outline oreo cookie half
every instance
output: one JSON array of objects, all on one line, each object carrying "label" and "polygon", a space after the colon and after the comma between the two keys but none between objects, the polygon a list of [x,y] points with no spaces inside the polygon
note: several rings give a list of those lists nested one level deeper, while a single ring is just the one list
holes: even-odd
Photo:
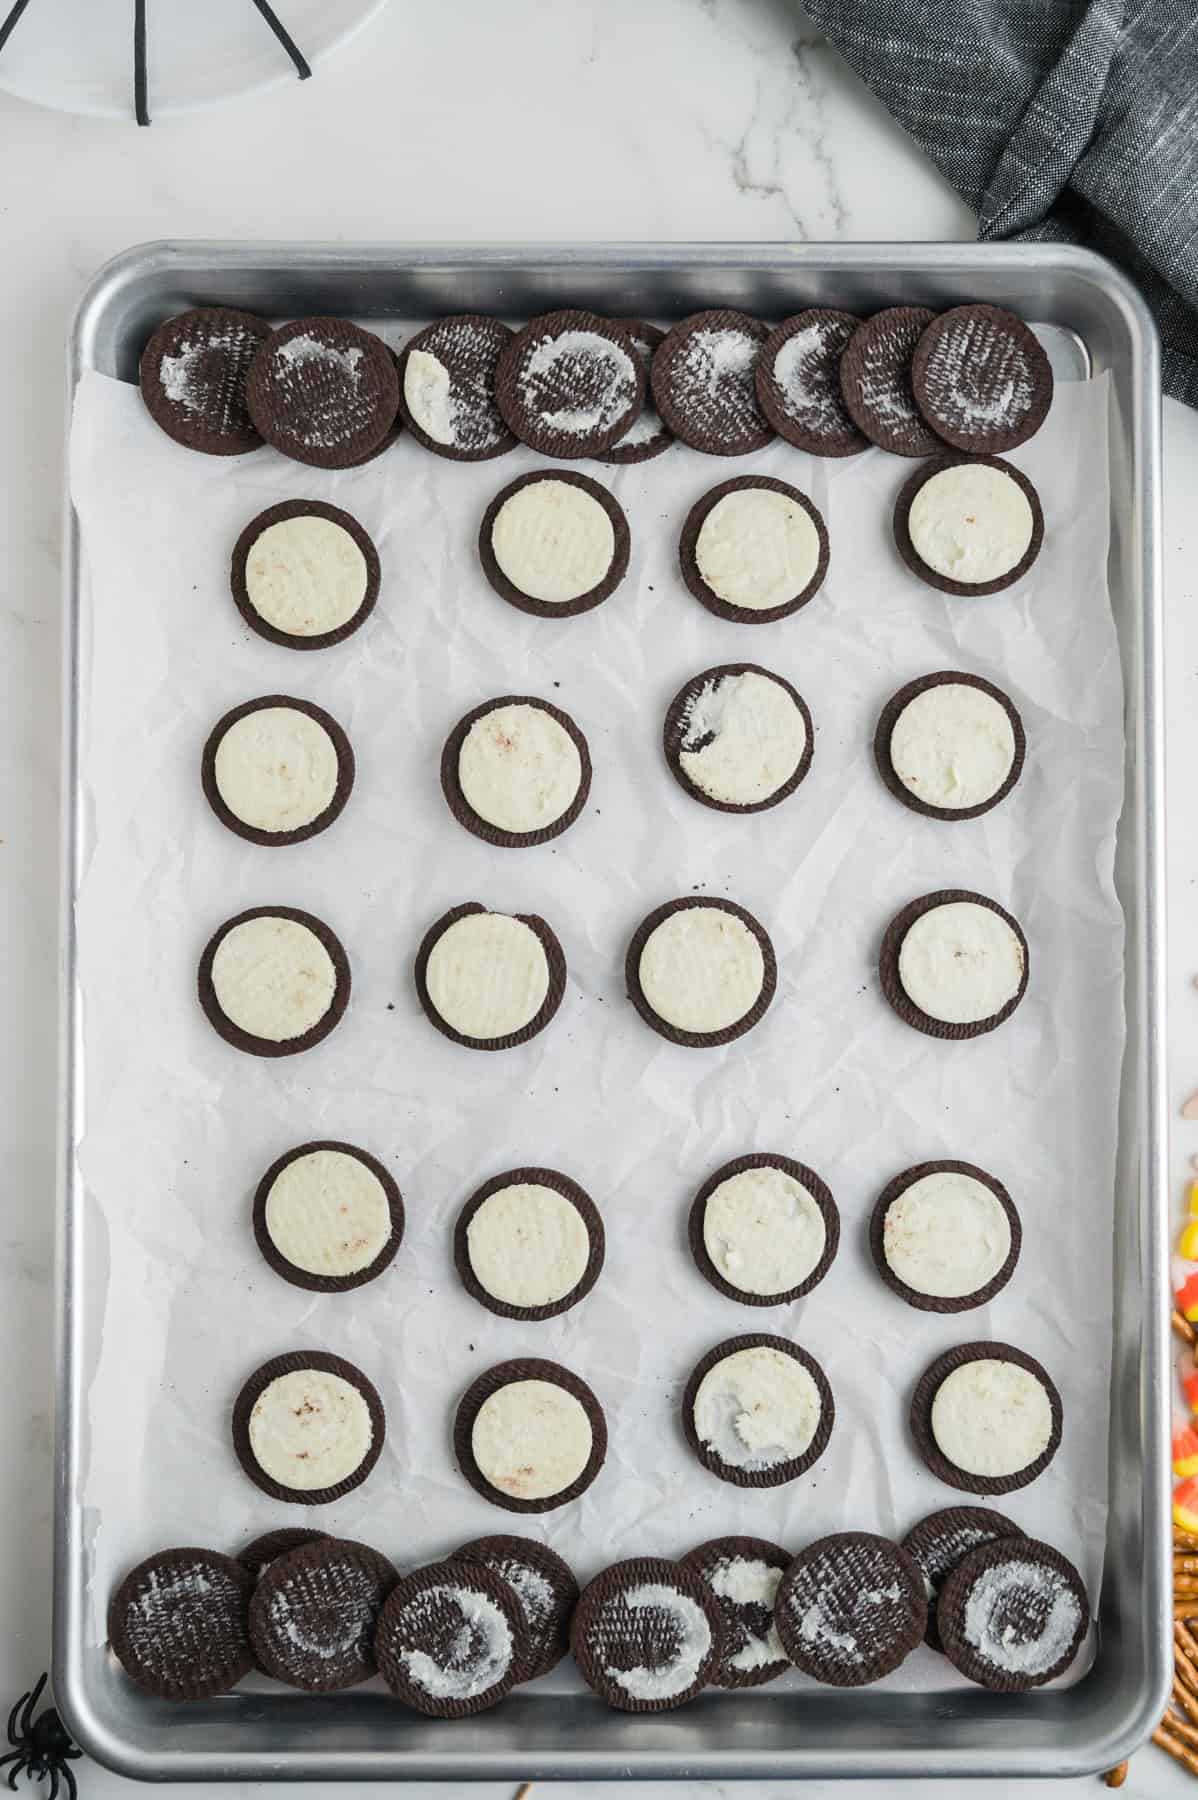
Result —
[{"label": "oreo cookie half", "polygon": [[888,701],[879,718],[874,741],[875,760],[884,783],[899,800],[916,812],[947,821],[976,818],[996,807],[1015,787],[1024,766],[1026,743],[1022,720],[1013,702],[1000,688],[978,676],[954,671],[938,671],[906,684]]},{"label": "oreo cookie half", "polygon": [[840,364],[841,391],[847,413],[869,441],[894,454],[913,458],[935,455],[944,445],[918,409],[912,385],[912,363],[917,342],[936,316],[930,309],[918,307],[893,307],[882,310],[857,327],[844,350]]},{"label": "oreo cookie half", "polygon": [[513,338],[512,330],[497,319],[475,314],[460,314],[443,318],[422,329],[403,347],[398,364],[401,413],[414,438],[425,448],[448,459],[470,462],[490,459],[513,449],[517,440],[501,416],[496,399],[496,374],[500,356]]},{"label": "oreo cookie half", "polygon": [[117,1589],[109,1606],[108,1627],[112,1648],[131,1680],[144,1692],[169,1700],[198,1700],[230,1690],[255,1665],[246,1621],[254,1577],[238,1560],[207,1549],[187,1547],[160,1551],[132,1569]]},{"label": "oreo cookie half", "polygon": [[[647,397],[639,415],[615,443],[599,455],[598,460],[606,464],[620,466],[633,464],[652,459],[668,449],[674,441],[673,435],[657,413],[647,388]],[[624,325],[648,378],[653,356],[665,335],[657,326],[638,320],[625,320]]]},{"label": "oreo cookie half", "polygon": [[403,1577],[390,1593],[380,1617],[375,1638],[375,1656],[386,1684],[403,1702],[426,1715],[445,1718],[464,1718],[488,1709],[509,1693],[528,1657],[527,1634],[519,1602],[510,1585],[480,1562],[451,1559]]},{"label": "oreo cookie half", "polygon": [[341,469],[359,465],[383,444],[396,418],[399,402],[399,383],[393,353],[379,337],[346,320],[320,316],[296,320],[274,331],[259,348],[246,378],[246,404],[255,426],[268,443],[294,460],[323,469]]},{"label": "oreo cookie half", "polygon": [[454,1261],[465,1288],[483,1305],[500,1316],[527,1321],[540,1321],[568,1311],[590,1292],[602,1271],[605,1252],[605,1232],[599,1211],[581,1186],[556,1170],[535,1167],[512,1170],[491,1178],[470,1197],[458,1218],[454,1234]]},{"label": "oreo cookie half", "polygon": [[763,1488],[780,1486],[801,1476],[824,1452],[832,1431],[836,1408],[823,1368],[806,1352],[785,1338],[764,1334],[748,1334],[723,1341],[704,1356],[692,1372],[682,1398],[683,1431],[700,1462],[717,1478],[742,1487]]},{"label": "oreo cookie half", "polygon": [[258,907],[234,916],[217,929],[202,953],[198,975],[199,1002],[213,1027],[226,1042],[249,1054],[265,1057],[292,1055],[313,1047],[336,1027],[348,1006],[351,986],[350,966],[343,948],[330,928],[311,914],[288,907]]},{"label": "oreo cookie half", "polygon": [[429,1022],[453,1041],[471,1049],[495,1051],[526,1043],[548,1025],[559,1008],[565,990],[566,964],[561,945],[549,925],[537,915],[510,915],[490,911],[475,901],[451,909],[430,927],[418,949],[414,973],[418,996]]},{"label": "oreo cookie half", "polygon": [[481,1563],[509,1585],[519,1601],[528,1640],[527,1654],[517,1673],[516,1683],[531,1681],[552,1671],[568,1651],[570,1621],[579,1596],[578,1584],[568,1564],[554,1551],[536,1541],[518,1536],[497,1534],[473,1540],[453,1553],[453,1562]]},{"label": "oreo cookie half", "polygon": [[583,1590],[571,1626],[571,1648],[580,1674],[591,1689],[615,1709],[636,1713],[653,1713],[673,1709],[694,1697],[716,1674],[723,1648],[723,1623],[718,1601],[697,1571],[682,1564],[658,1558],[637,1558],[611,1565]]},{"label": "oreo cookie half", "polygon": [[230,589],[245,622],[259,635],[284,647],[303,650],[326,648],[345,639],[362,625],[377,602],[381,575],[378,552],[366,531],[351,514],[322,502],[305,500],[279,503],[256,516],[241,533],[232,553]]},{"label": "oreo cookie half", "polygon": [[880,1276],[899,1297],[917,1309],[948,1314],[961,1312],[986,1303],[1005,1287],[1017,1266],[1022,1236],[1019,1215],[1005,1187],[994,1177],[970,1162],[934,1161],[910,1167],[889,1183],[877,1200],[870,1222],[870,1249]]},{"label": "oreo cookie half", "polygon": [[1051,1545],[1029,1538],[1017,1537],[983,1545],[970,1553],[946,1579],[937,1606],[937,1624],[945,1653],[960,1672],[979,1684],[1002,1692],[1019,1692],[1041,1686],[1063,1673],[1078,1654],[1090,1626],[1090,1608],[1084,1584],[1075,1566]]},{"label": "oreo cookie half", "polygon": [[297,843],[318,835],[337,819],[353,791],[355,758],[346,732],[323,708],[292,696],[270,695],[235,706],[220,719],[206,740],[201,761],[201,784],[212,810],[227,828],[251,842],[269,846]]},{"label": "oreo cookie half", "polygon": [[933,1474],[955,1489],[986,1495],[1004,1495],[1030,1484],[1049,1464],[1059,1448],[1062,1430],[1061,1395],[1040,1362],[1007,1343],[982,1341],[961,1345],[937,1358],[919,1379],[910,1404],[910,1427],[921,1457]]},{"label": "oreo cookie half", "polygon": [[771,425],[790,444],[813,455],[838,458],[856,454],[869,447],[869,441],[847,410],[840,385],[840,363],[842,354],[861,321],[853,314],[829,308],[811,308],[796,314],[773,329],[761,350],[756,369],[756,388],[761,409]]},{"label": "oreo cookie half", "polygon": [[601,454],[621,439],[641,411],[646,391],[645,369],[628,332],[622,324],[583,310],[564,309],[536,317],[516,333],[500,354],[495,380],[496,402],[510,430],[519,440],[541,454],[570,459]]},{"label": "oreo cookie half", "polygon": [[1028,983],[1029,953],[1026,938],[1017,920],[994,901],[968,890],[942,890],[913,901],[894,917],[883,938],[879,959],[882,992],[904,1022],[930,1036],[959,1040],[984,1035],[1005,1021],[1022,1000]]},{"label": "oreo cookie half", "polygon": [[383,1605],[399,1578],[389,1561],[370,1547],[353,1541],[326,1537],[274,1558],[260,1576],[249,1605],[249,1629],[258,1665],[263,1673],[312,1694],[339,1691],[369,1679],[376,1671],[374,1636]]},{"label": "oreo cookie half", "polygon": [[728,1690],[762,1685],[784,1674],[790,1666],[773,1618],[777,1589],[792,1559],[789,1552],[766,1540],[734,1536],[711,1540],[681,1558],[681,1566],[695,1571],[707,1585],[719,1608],[723,1626],[723,1642],[720,1660],[710,1677],[711,1684]]},{"label": "oreo cookie half", "polygon": [[328,1534],[322,1531],[315,1531],[300,1527],[279,1527],[257,1536],[236,1554],[236,1559],[257,1578],[275,1559],[303,1546],[323,1540]]},{"label": "oreo cookie half", "polygon": [[913,472],[896,500],[893,527],[896,544],[904,562],[926,584],[948,594],[965,597],[984,596],[1004,590],[1020,580],[1037,559],[1043,544],[1044,522],[1040,499],[1031,481],[1013,465],[996,457],[971,457],[956,454],[939,457]]},{"label": "oreo cookie half", "polygon": [[361,1370],[341,1358],[322,1352],[299,1351],[270,1359],[247,1378],[233,1406],[232,1425],[234,1448],[245,1472],[258,1487],[276,1499],[304,1505],[325,1504],[343,1497],[366,1480],[381,1453],[385,1436],[385,1416],[378,1392]]},{"label": "oreo cookie half", "polygon": [[724,482],[706,493],[692,508],[683,527],[679,547],[681,573],[688,589],[710,613],[733,622],[751,624],[770,623],[796,612],[815,596],[826,576],[829,559],[829,539],[823,519],[810,499],[791,485],[766,476],[743,476]]},{"label": "oreo cookie half", "polygon": [[454,1448],[461,1471],[474,1489],[491,1502],[512,1512],[545,1513],[578,1497],[593,1483],[603,1464],[607,1447],[607,1425],[598,1399],[587,1384],[560,1364],[526,1357],[495,1366],[474,1380],[458,1405],[454,1426]]},{"label": "oreo cookie half", "polygon": [[679,1045],[701,1048],[721,1046],[738,1038],[759,1022],[773,999],[777,981],[776,958],[767,932],[747,910],[728,900],[688,897],[667,902],[650,913],[635,931],[626,954],[625,974],[628,996],[646,1023],[662,1036]]},{"label": "oreo cookie half", "polygon": [[455,819],[476,836],[499,847],[526,847],[546,842],[560,835],[578,818],[589,797],[592,769],[586,738],[568,713],[534,696],[505,695],[475,707],[455,726],[445,743],[440,764],[441,786]]},{"label": "oreo cookie half", "polygon": [[929,1608],[925,1639],[929,1647],[938,1651],[943,1650],[936,1619],[936,1609],[939,1592],[946,1578],[973,1551],[982,1545],[996,1540],[1021,1537],[1020,1528],[1001,1513],[986,1508],[962,1506],[937,1511],[918,1522],[902,1541],[902,1547],[914,1560],[922,1573]]},{"label": "oreo cookie half", "polygon": [[798,691],[784,678],[758,665],[737,662],[708,669],[687,681],[670,703],[663,727],[663,746],[667,764],[681,787],[696,800],[716,810],[739,813],[759,812],[774,806],[793,793],[810,769],[814,746],[814,730],[809,709]]},{"label": "oreo cookie half", "polygon": [[788,1304],[808,1293],[825,1277],[839,1246],[840,1216],[830,1190],[817,1174],[802,1164],[775,1153],[757,1153],[732,1160],[715,1171],[697,1193],[689,1215],[689,1241],[697,1267],[714,1288],[731,1299],[756,1307]]},{"label": "oreo cookie half", "polygon": [[401,1245],[405,1215],[400,1190],[388,1170],[369,1153],[345,1142],[323,1140],[304,1143],[279,1157],[264,1174],[255,1191],[252,1218],[256,1242],[266,1263],[293,1286],[316,1292],[342,1292],[371,1282],[389,1266]]},{"label": "oreo cookie half", "polygon": [[922,1640],[928,1612],[921,1572],[909,1554],[888,1539],[861,1531],[829,1535],[808,1546],[791,1563],[778,1590],[774,1620],[789,1660],[817,1681],[840,1687],[865,1686],[892,1672]]},{"label": "oreo cookie half", "polygon": [[609,597],[627,572],[630,550],[629,524],[618,502],[600,484],[576,472],[536,470],[515,479],[494,498],[484,514],[479,534],[479,553],[483,571],[493,589],[513,607],[539,617],[562,618],[587,612]]},{"label": "oreo cookie half", "polygon": [[263,440],[246,407],[246,376],[259,347],[271,334],[271,326],[260,318],[231,308],[196,308],[163,322],[148,341],[140,359],[139,376],[142,398],[152,418],[167,435],[187,448],[215,455],[240,455],[258,448]]},{"label": "oreo cookie half", "polygon": [[693,314],[671,327],[654,354],[650,374],[652,393],[660,418],[679,440],[695,450],[728,457],[760,450],[771,441],[775,433],[759,404],[754,376],[760,351],[771,330],[765,323],[732,309],[713,309]]},{"label": "oreo cookie half", "polygon": [[912,385],[918,408],[939,437],[955,447],[974,454],[1006,452],[1028,440],[1042,426],[1053,397],[1053,376],[1050,361],[1033,332],[1010,310],[982,303],[954,307],[931,321],[918,340],[912,363]]}]

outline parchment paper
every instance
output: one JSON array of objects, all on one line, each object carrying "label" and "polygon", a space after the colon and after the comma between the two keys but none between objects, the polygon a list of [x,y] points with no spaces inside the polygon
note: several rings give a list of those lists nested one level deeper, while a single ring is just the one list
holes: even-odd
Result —
[{"label": "parchment paper", "polygon": [[[187,453],[154,428],[134,387],[89,373],[77,393],[70,462],[87,563],[81,750],[89,851],[78,909],[87,1124],[78,1157],[87,1204],[107,1231],[106,1312],[89,1398],[91,1449],[83,1494],[93,1540],[93,1637],[103,1642],[106,1598],[128,1564],[171,1542],[234,1547],[270,1524],[306,1522],[365,1539],[412,1567],[483,1531],[528,1531],[562,1552],[583,1579],[629,1553],[679,1554],[712,1535],[748,1531],[796,1549],[825,1531],[860,1527],[898,1537],[929,1510],[963,1501],[920,1464],[905,1427],[911,1386],[936,1354],[971,1338],[1003,1338],[1041,1358],[1064,1396],[1064,1440],[1053,1466],[1004,1510],[1078,1561],[1096,1597],[1104,1532],[1115,1101],[1122,1044],[1122,918],[1110,875],[1122,780],[1121,676],[1107,588],[1107,383],[1060,385],[1047,425],[1013,459],[1040,489],[1048,528],[1040,561],[1017,589],[975,602],[939,595],[903,568],[889,535],[893,500],[912,465],[880,453],[824,464],[782,445],[732,465],[678,448],[640,468],[588,470],[612,486],[632,522],[632,568],[611,601],[580,618],[550,622],[514,611],[486,586],[474,544],[489,497],[538,459],[523,451],[474,467],[434,459],[406,437],[374,465],[342,475],[305,470],[267,450],[227,461]],[[612,1441],[606,1469],[581,1501],[538,1518],[509,1515],[478,1498],[455,1469],[449,1432],[457,1399],[479,1370],[522,1352],[559,1359],[590,1381],[606,1409]],[[231,1452],[230,1405],[244,1378],[267,1357],[306,1346],[346,1355],[375,1380],[388,1413],[387,1447],[366,1485],[332,1508],[281,1507],[251,1485]],[[534,1326],[494,1318],[463,1292],[451,1263],[451,1226],[466,1197],[489,1175],[529,1162],[561,1167],[590,1191],[607,1221],[607,1266],[595,1292],[566,1316]],[[822,1362],[837,1401],[830,1448],[807,1476],[777,1490],[741,1491],[706,1474],[684,1444],[676,1406],[693,1363],[720,1339],[759,1329],[794,1337]],[[259,1259],[249,1225],[252,1189],[275,1156],[310,1137],[348,1138],[382,1156],[401,1182],[409,1224],[399,1259],[380,1281],[345,1295],[313,1296],[280,1281]],[[882,1185],[910,1163],[951,1156],[978,1162],[1006,1183],[1021,1213],[1025,1244],[1013,1282],[990,1306],[954,1318],[914,1312],[881,1284],[868,1255],[866,1221]],[[767,924],[779,956],[778,998],[756,1031],[715,1053],[668,1046],[642,1024],[622,991],[627,938],[652,906],[692,890],[734,896]],[[322,1046],[288,1061],[244,1057],[215,1036],[195,1001],[195,964],[213,928],[243,907],[292,903],[325,918],[348,948],[355,983],[348,1017]],[[829,1182],[843,1216],[841,1252],[821,1287],[792,1307],[748,1309],[716,1294],[692,1266],[684,1226],[695,1189],[726,1158],[768,1148],[805,1160]],[[571,712],[588,736],[596,772],[589,809],[563,839],[529,851],[494,850],[456,825],[438,787],[440,747],[462,712],[491,695],[540,693]],[[358,753],[358,786],[336,827],[312,842],[273,850],[242,843],[213,818],[199,788],[200,747],[227,707],[271,691],[316,699],[344,724]],[[982,1040],[943,1044],[908,1029],[881,998],[875,963],[884,926],[908,899],[943,886],[976,888],[1016,912],[1031,943],[1031,988],[1013,1020]],[[376,615],[344,645],[307,655],[271,646],[244,627],[227,590],[230,545],[259,508],[302,495],[349,507],[378,541],[385,575]],[[738,658],[773,666],[804,693],[817,725],[813,770],[795,796],[761,816],[725,816],[690,801],[664,768],[659,734],[667,702],[690,674]],[[897,686],[944,666],[982,672],[1012,694],[1028,729],[1028,767],[1013,797],[977,822],[942,824],[901,807],[879,781],[870,750],[878,711]],[[809,492],[826,515],[833,550],[825,589],[796,617],[755,628],[715,620],[682,587],[675,550],[686,510],[710,485],[745,470],[781,476]],[[445,1041],[419,1012],[410,967],[426,925],[462,899],[547,916],[567,952],[568,992],[553,1027],[523,1049],[485,1056]],[[957,1681],[945,1660],[921,1649],[892,1685],[940,1689]]]}]

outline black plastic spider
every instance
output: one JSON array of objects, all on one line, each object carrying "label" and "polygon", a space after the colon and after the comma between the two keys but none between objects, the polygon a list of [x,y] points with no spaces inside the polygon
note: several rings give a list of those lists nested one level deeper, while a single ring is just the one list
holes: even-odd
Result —
[{"label": "black plastic spider", "polygon": [[47,1682],[47,1675],[43,1674],[32,1690],[19,1698],[8,1717],[8,1740],[15,1748],[0,1759],[0,1768],[12,1763],[7,1776],[8,1789],[15,1791],[18,1776],[23,1774],[35,1782],[49,1777],[50,1785],[47,1800],[57,1800],[61,1780],[69,1800],[77,1800],[77,1782],[68,1762],[83,1755],[73,1743],[54,1708],[50,1707],[34,1718],[35,1709]]}]

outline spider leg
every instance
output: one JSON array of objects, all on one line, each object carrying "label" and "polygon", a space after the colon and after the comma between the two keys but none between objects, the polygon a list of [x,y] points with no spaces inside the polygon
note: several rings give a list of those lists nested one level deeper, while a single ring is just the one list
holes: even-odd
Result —
[{"label": "spider leg", "polygon": [[[63,1763],[61,1773],[69,1800],[77,1800],[77,1784],[74,1772],[69,1768],[69,1764]],[[72,1754],[77,1757],[82,1753],[76,1749]]]},{"label": "spider leg", "polygon": [[11,1762],[16,1762],[22,1760],[22,1753],[18,1748],[0,1758],[0,1769]]},{"label": "spider leg", "polygon": [[308,79],[311,74],[310,66],[274,11],[268,0],[251,0],[292,62],[300,80]]},{"label": "spider leg", "polygon": [[13,1766],[8,1775],[7,1782],[8,1788],[14,1792],[16,1791],[16,1781],[18,1776],[26,1771],[27,1761],[26,1756],[22,1755],[14,1760]]},{"label": "spider leg", "polygon": [[2,49],[29,4],[29,0],[17,0],[0,26],[0,49]]},{"label": "spider leg", "polygon": [[20,1729],[23,1737],[27,1737],[31,1734],[33,1729],[35,1709],[47,1682],[47,1675],[45,1671],[26,1698],[23,1711],[21,1716]]},{"label": "spider leg", "polygon": [[57,1766],[52,1762],[48,1766],[48,1772],[50,1780],[50,1787],[47,1800],[57,1800],[59,1788],[59,1774]]},{"label": "spider leg", "polygon": [[19,1746],[21,1740],[18,1730],[18,1719],[22,1708],[28,1696],[23,1694],[15,1703],[9,1715],[7,1728],[8,1742],[14,1746]]}]

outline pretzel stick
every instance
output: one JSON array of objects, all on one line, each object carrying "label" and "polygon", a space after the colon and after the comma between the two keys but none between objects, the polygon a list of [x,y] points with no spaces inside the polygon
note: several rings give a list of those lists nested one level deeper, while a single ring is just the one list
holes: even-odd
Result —
[{"label": "pretzel stick", "polygon": [[1186,1689],[1175,1679],[1172,1690],[1172,1702],[1182,1712],[1192,1725],[1198,1727],[1198,1699],[1190,1695]]},{"label": "pretzel stick", "polygon": [[1189,1658],[1198,1665],[1198,1640],[1188,1626],[1181,1622],[1175,1622],[1174,1629],[1175,1644],[1181,1647]]},{"label": "pretzel stick", "polygon": [[1180,1717],[1175,1713],[1168,1713],[1162,1723],[1177,1736],[1194,1747],[1198,1747],[1198,1727]]},{"label": "pretzel stick", "polygon": [[1118,1788],[1124,1785],[1128,1772],[1128,1762],[1125,1760],[1118,1765],[1106,1772],[1103,1778],[1106,1786],[1110,1788]]},{"label": "pretzel stick", "polygon": [[1171,1322],[1172,1329],[1177,1336],[1188,1345],[1193,1346],[1198,1342],[1198,1334],[1192,1324],[1175,1308],[1172,1313]]},{"label": "pretzel stick", "polygon": [[1198,1668],[1184,1650],[1175,1644],[1175,1675],[1180,1686],[1185,1690],[1198,1702]]},{"label": "pretzel stick", "polygon": [[1198,1755],[1167,1730],[1163,1723],[1152,1733],[1152,1741],[1165,1750],[1193,1774],[1198,1775]]},{"label": "pretzel stick", "polygon": [[1198,1554],[1190,1552],[1180,1552],[1175,1549],[1174,1556],[1174,1575],[1198,1575]]},{"label": "pretzel stick", "polygon": [[1198,1535],[1186,1532],[1175,1526],[1173,1533],[1173,1544],[1175,1553],[1189,1551],[1198,1551]]}]

